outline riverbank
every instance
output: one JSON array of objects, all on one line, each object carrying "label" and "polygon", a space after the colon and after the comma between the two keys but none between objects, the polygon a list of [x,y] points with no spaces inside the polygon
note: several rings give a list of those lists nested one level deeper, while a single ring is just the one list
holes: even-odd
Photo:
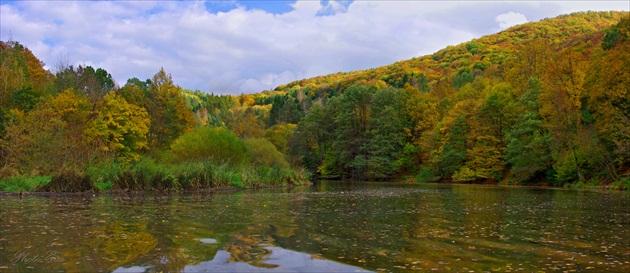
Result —
[{"label": "riverbank", "polygon": [[521,183],[510,181],[494,181],[488,180],[466,181],[445,180],[429,181],[418,181],[415,177],[410,176],[401,180],[413,183],[423,183],[446,184],[477,185],[505,186],[524,187],[549,188],[552,189],[566,189],[608,191],[606,190],[622,191],[626,191],[630,192],[630,177],[623,177],[616,181],[611,182],[609,181],[592,179],[586,182],[581,182],[581,181],[559,185],[552,185],[547,182],[533,183]]},{"label": "riverbank", "polygon": [[298,185],[276,186],[265,186],[244,188],[230,187],[225,187],[211,188],[192,190],[173,190],[163,191],[147,190],[139,191],[117,190],[94,192],[63,192],[25,191],[16,192],[0,191],[0,197],[24,197],[28,196],[47,197],[72,196],[81,196],[92,197],[102,195],[115,195],[138,196],[143,196],[147,194],[155,194],[155,193],[168,195],[169,194],[201,194],[224,193],[245,190],[265,190],[284,189],[289,190],[301,187],[308,187],[313,184],[309,182]]},{"label": "riverbank", "polygon": [[75,193],[133,192],[150,191],[164,192],[173,191],[196,191],[234,188],[235,189],[296,186],[310,184],[310,175],[305,169],[294,169],[276,166],[254,165],[236,165],[206,161],[191,162],[183,164],[159,164],[152,160],[146,159],[135,164],[127,165],[112,163],[106,163],[83,170],[64,170],[52,175],[34,176],[14,176],[0,180],[0,191],[18,193],[22,192]]},{"label": "riverbank", "polygon": [[532,183],[525,184],[517,183],[508,183],[504,182],[496,184],[502,186],[532,187],[548,188],[555,189],[585,190],[608,191],[608,190],[619,191],[630,191],[630,179],[628,176],[617,181],[611,182],[595,180],[590,180],[586,182],[579,181],[574,183],[569,183],[561,185],[551,185],[548,183],[538,183],[540,184]]}]

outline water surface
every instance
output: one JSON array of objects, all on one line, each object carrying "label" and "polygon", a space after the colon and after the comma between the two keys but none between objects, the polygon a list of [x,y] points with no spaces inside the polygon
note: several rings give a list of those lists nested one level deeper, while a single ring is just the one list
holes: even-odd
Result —
[{"label": "water surface", "polygon": [[251,190],[217,193],[187,194],[151,194],[35,197],[0,197],[0,272],[156,272],[198,272],[219,271],[242,272],[390,272],[443,271],[463,272],[554,271],[603,271],[630,272],[630,195],[622,192],[596,192],[530,188],[466,185],[319,182],[312,187],[276,190]]}]

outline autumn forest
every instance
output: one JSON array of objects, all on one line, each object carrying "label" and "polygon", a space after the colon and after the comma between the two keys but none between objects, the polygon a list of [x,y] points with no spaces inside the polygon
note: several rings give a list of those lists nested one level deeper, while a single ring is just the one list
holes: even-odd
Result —
[{"label": "autumn forest", "polygon": [[311,179],[483,183],[577,187],[596,186],[630,190],[630,13],[624,12],[581,12],[517,26],[427,55],[372,69],[334,74],[296,81],[255,94],[217,95],[179,87],[164,68],[156,67],[156,74],[150,79],[131,78],[119,85],[105,69],[88,66],[75,66],[60,62],[52,72],[25,46],[16,41],[0,42],[0,191],[61,191],[194,190],[221,187],[258,187],[308,184]]}]

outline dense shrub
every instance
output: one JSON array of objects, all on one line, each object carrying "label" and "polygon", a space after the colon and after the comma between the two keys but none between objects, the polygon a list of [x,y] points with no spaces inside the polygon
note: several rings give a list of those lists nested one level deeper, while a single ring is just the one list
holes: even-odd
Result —
[{"label": "dense shrub", "polygon": [[227,129],[221,128],[198,127],[195,131],[187,133],[177,138],[171,146],[171,151],[178,162],[182,162],[194,160],[209,160],[217,162],[226,162],[235,165],[245,164],[249,159],[247,148],[244,142]]},{"label": "dense shrub", "polygon": [[40,187],[38,187],[37,191],[52,192],[97,192],[98,189],[91,180],[90,176],[71,170],[64,170],[52,176],[50,183],[47,184]]},{"label": "dense shrub", "polygon": [[288,168],[289,166],[288,162],[285,159],[283,154],[277,150],[276,146],[268,140],[264,138],[252,138],[244,140],[246,144],[250,152],[252,159],[252,163],[259,165],[269,166],[283,168]]}]

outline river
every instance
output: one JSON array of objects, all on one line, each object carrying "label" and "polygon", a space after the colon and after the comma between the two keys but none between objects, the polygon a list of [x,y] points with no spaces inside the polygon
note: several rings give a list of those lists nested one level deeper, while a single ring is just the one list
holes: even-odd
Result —
[{"label": "river", "polygon": [[605,271],[630,272],[630,194],[623,192],[604,192],[498,186],[339,182],[317,182],[312,187],[266,190],[245,190],[211,193],[133,194],[88,196],[84,195],[30,196],[1,196],[0,272],[320,272],[416,272],[420,271],[461,272]]}]

